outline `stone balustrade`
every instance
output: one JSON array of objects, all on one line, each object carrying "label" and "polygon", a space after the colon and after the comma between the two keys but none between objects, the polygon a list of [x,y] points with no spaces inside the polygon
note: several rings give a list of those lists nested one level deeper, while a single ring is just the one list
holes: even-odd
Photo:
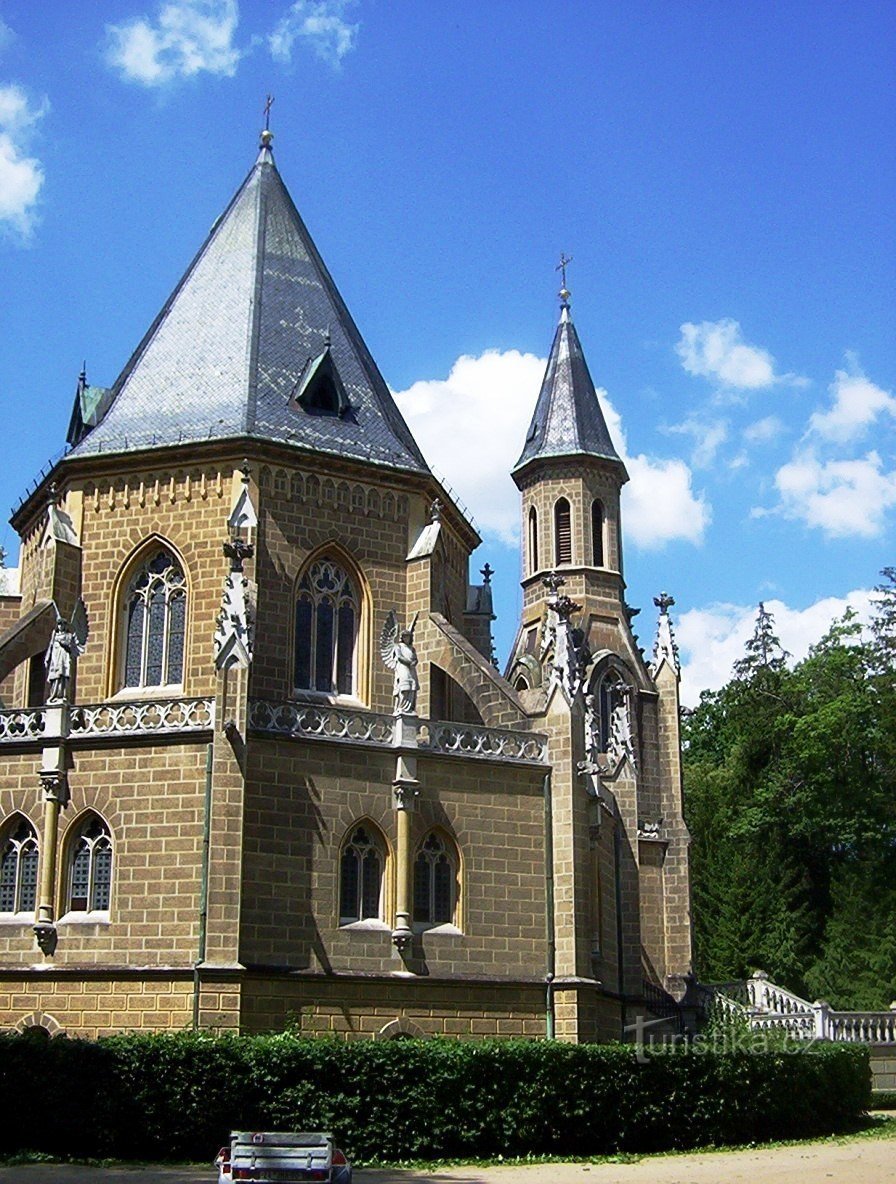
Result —
[{"label": "stone balustrade", "polygon": [[395,717],[344,707],[293,702],[276,703],[254,698],[249,704],[249,725],[254,731],[272,735],[283,735],[306,739],[317,739],[357,744],[389,747],[393,744],[395,732]]},{"label": "stone balustrade", "polygon": [[8,709],[0,710],[0,744],[20,743],[42,739],[45,727],[45,710],[41,708],[29,708],[27,709]]},{"label": "stone balustrade", "polygon": [[[390,748],[406,741],[408,729],[396,732],[396,717],[343,706],[296,702],[277,703],[256,699],[249,702],[249,727],[255,731],[271,735],[284,735],[305,739],[317,739]],[[512,763],[543,764],[547,758],[547,741],[543,735],[474,725],[401,717],[415,729],[417,750],[439,755],[507,761]]]},{"label": "stone balustrade", "polygon": [[54,730],[67,712],[67,736],[73,740],[114,737],[150,736],[207,732],[214,727],[214,698],[155,698],[87,705],[60,705],[30,709],[0,710],[0,745],[16,744],[55,739],[58,733],[49,734],[47,720],[52,715],[58,717]]}]

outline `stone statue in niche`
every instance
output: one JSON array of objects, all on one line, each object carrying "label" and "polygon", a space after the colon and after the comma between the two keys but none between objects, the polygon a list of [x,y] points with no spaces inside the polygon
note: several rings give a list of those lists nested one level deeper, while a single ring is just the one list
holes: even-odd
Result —
[{"label": "stone statue in niche", "polygon": [[89,629],[87,613],[83,600],[79,599],[76,605],[70,621],[58,614],[54,631],[45,655],[45,665],[47,677],[47,703],[68,702],[70,692],[73,663],[85,650]]},{"label": "stone statue in niche", "polygon": [[416,706],[419,683],[416,667],[418,661],[413,642],[413,636],[417,618],[416,614],[408,629],[400,630],[396,613],[391,609],[382,630],[380,650],[383,661],[387,668],[394,671],[393,695],[394,711],[396,715],[416,715]]},{"label": "stone statue in niche", "polygon": [[636,763],[633,734],[631,725],[630,706],[631,688],[625,684],[620,684],[618,691],[618,700],[611,713],[607,751],[608,755],[615,761],[626,755],[634,767]]}]

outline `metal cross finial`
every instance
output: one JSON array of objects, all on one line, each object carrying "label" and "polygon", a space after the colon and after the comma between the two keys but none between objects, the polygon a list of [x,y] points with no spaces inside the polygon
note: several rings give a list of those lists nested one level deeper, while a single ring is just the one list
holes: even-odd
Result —
[{"label": "metal cross finial", "polygon": [[494,569],[491,568],[487,561],[485,565],[480,571],[480,573],[483,577],[485,586],[488,586],[494,573]]},{"label": "metal cross finial", "polygon": [[269,94],[266,97],[266,101],[263,109],[263,113],[265,117],[265,131],[269,131],[270,115],[271,108],[275,97]]},{"label": "metal cross finial", "polygon": [[566,269],[569,263],[573,262],[573,257],[567,255],[561,251],[559,265],[554,269],[561,272],[562,288],[562,292],[568,296]]},{"label": "metal cross finial", "polygon": [[670,607],[674,606],[675,602],[674,598],[664,591],[659,596],[654,598],[654,605],[659,608],[661,614],[667,614]]}]

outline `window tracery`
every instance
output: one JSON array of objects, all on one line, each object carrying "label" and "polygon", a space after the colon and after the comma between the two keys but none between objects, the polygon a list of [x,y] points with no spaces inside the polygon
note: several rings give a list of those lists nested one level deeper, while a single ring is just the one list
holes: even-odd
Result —
[{"label": "window tracery", "polygon": [[167,549],[159,549],[139,567],[129,583],[125,596],[124,688],[130,688],[180,685],[183,680],[184,646],[187,596],[185,575],[179,563]]},{"label": "window tracery", "polygon": [[20,816],[18,822],[10,827],[5,840],[0,846],[0,914],[33,913],[36,907],[39,850],[36,832],[30,822]]},{"label": "window tracery", "polygon": [[348,842],[343,846],[340,863],[340,925],[365,920],[383,920],[383,897],[384,859],[382,846],[371,827],[363,824],[352,830]]},{"label": "window tracery", "polygon": [[355,691],[356,665],[356,649],[360,612],[359,595],[348,573],[332,559],[314,561],[299,581],[295,613],[295,647],[294,684],[296,689],[350,695]]},{"label": "window tracery", "polygon": [[437,831],[431,831],[420,845],[414,864],[413,909],[413,919],[416,924],[434,925],[453,922],[458,898],[457,861],[446,840]]},{"label": "window tracery", "polygon": [[98,815],[90,814],[80,826],[69,847],[69,864],[67,910],[73,912],[108,912],[111,904],[112,860],[112,838],[108,825]]}]

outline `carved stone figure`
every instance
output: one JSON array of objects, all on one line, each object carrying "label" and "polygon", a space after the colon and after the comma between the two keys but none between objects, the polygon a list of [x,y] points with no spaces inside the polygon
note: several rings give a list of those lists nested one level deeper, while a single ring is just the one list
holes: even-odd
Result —
[{"label": "carved stone figure", "polygon": [[416,713],[416,705],[419,682],[416,670],[418,659],[413,643],[413,635],[416,622],[416,616],[408,629],[400,631],[397,617],[394,611],[389,611],[381,636],[381,655],[387,668],[394,671],[393,698],[395,715],[412,715]]},{"label": "carved stone figure", "polygon": [[549,617],[542,645],[542,660],[553,642],[553,654],[551,662],[551,685],[560,684],[571,701],[581,688],[587,656],[582,631],[572,627],[571,616],[582,608],[560,590],[566,580],[552,572],[541,581],[552,592],[547,601]]},{"label": "carved stone figure", "polygon": [[610,732],[607,750],[608,754],[612,759],[617,760],[623,756],[627,756],[634,767],[636,762],[629,706],[631,690],[628,686],[622,685],[619,692],[619,700],[612,711],[610,719]]},{"label": "carved stone figure", "polygon": [[86,610],[83,601],[79,599],[70,621],[58,615],[56,625],[45,656],[45,664],[47,676],[47,703],[68,701],[71,682],[73,661],[84,652],[89,631],[89,627]]}]

